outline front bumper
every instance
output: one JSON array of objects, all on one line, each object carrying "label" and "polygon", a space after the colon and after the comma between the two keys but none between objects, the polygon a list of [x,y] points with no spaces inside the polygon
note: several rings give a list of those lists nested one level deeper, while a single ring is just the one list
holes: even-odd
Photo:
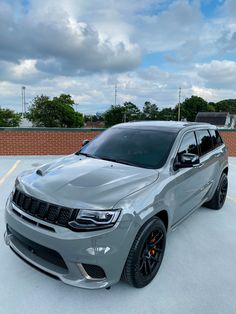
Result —
[{"label": "front bumper", "polygon": [[[75,232],[63,227],[52,225],[29,215],[22,211],[14,205],[9,200],[6,207],[5,218],[7,229],[4,236],[6,245],[9,245],[14,252],[27,262],[45,272],[58,278],[65,283],[74,286],[91,289],[104,288],[116,283],[120,280],[123,268],[132,244],[139,227],[134,221],[133,216],[129,214],[122,214],[115,226],[109,229],[89,232]],[[104,278],[91,277],[83,266],[85,265],[93,265],[98,266],[103,270],[105,274]],[[44,248],[43,254],[37,254],[30,244],[21,241],[21,238],[31,241],[39,248]],[[54,256],[60,256],[65,266],[54,262]],[[44,258],[47,249],[50,254],[50,258]]]}]

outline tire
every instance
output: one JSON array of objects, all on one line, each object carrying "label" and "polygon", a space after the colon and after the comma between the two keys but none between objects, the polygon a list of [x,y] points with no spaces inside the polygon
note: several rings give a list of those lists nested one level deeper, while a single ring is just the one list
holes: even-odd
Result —
[{"label": "tire", "polygon": [[228,182],[228,178],[226,174],[224,173],[222,173],[221,177],[218,184],[215,192],[211,200],[205,203],[204,206],[211,209],[218,210],[222,208],[225,202],[226,196],[227,196]]},{"label": "tire", "polygon": [[134,241],[125,264],[123,271],[122,277],[127,283],[136,288],[141,288],[146,286],[152,281],[159,269],[164,255],[166,240],[166,229],[164,224],[160,219],[155,217],[148,221],[139,231]]}]

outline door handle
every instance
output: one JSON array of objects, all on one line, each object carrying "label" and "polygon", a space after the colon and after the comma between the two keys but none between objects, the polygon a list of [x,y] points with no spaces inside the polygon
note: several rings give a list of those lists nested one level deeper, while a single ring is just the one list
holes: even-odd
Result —
[{"label": "door handle", "polygon": [[217,158],[221,156],[221,153],[217,153],[215,156],[215,158]]}]

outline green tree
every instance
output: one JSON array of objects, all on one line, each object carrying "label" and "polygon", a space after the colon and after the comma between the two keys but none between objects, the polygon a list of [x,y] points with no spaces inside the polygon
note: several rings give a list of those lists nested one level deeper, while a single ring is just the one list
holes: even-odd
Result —
[{"label": "green tree", "polygon": [[[190,98],[186,98],[184,102],[182,103],[181,104],[181,119],[184,118],[188,119],[186,120],[189,121],[195,121],[196,116],[198,112],[203,112],[214,111],[214,110],[213,106],[208,104],[203,98],[196,96],[191,96]],[[175,109],[177,110],[178,106],[177,105]]]},{"label": "green tree", "polygon": [[65,127],[69,128],[76,127],[83,127],[83,117],[81,113],[75,112],[73,106],[74,102],[70,95],[62,94],[58,97],[54,97],[51,101],[48,96],[43,95],[35,97],[29,110],[27,117],[35,126],[42,127]]},{"label": "green tree", "polygon": [[126,102],[122,105],[112,105],[104,114],[104,119],[106,128],[119,123],[126,122],[140,120],[142,116],[142,114],[140,110],[136,105],[131,102]]},{"label": "green tree", "polygon": [[54,101],[59,103],[68,104],[66,105],[72,106],[74,105],[74,101],[71,97],[71,95],[67,94],[62,94],[58,97],[54,97],[53,100]]},{"label": "green tree", "polygon": [[132,121],[136,121],[141,119],[141,112],[139,108],[134,104],[131,102],[126,102],[123,104],[124,110],[124,116],[123,121],[126,122]]},{"label": "green tree", "polygon": [[119,123],[122,123],[124,118],[124,107],[120,105],[112,105],[104,114],[105,127],[109,127]]},{"label": "green tree", "polygon": [[214,112],[215,111],[216,111],[215,103],[213,102],[209,102],[208,105],[208,111]]},{"label": "green tree", "polygon": [[13,110],[7,109],[5,109],[0,107],[0,127],[18,127],[21,121],[21,114],[17,113],[16,114]]},{"label": "green tree", "polygon": [[143,112],[143,119],[148,120],[158,120],[159,118],[159,110],[156,104],[152,104],[151,102],[147,101],[144,103]]},{"label": "green tree", "polygon": [[171,121],[176,121],[177,119],[177,112],[175,108],[174,109],[170,107],[166,107],[168,108],[163,108],[159,113],[159,118],[160,120]]},{"label": "green tree", "polygon": [[236,99],[228,99],[220,101],[215,104],[215,109],[216,111],[227,112],[236,112]]}]

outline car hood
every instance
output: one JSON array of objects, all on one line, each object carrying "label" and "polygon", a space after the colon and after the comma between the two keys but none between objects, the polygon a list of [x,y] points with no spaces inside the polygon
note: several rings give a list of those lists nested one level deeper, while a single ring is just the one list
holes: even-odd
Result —
[{"label": "car hood", "polygon": [[69,207],[96,209],[111,209],[118,201],[134,192],[135,192],[154,182],[158,177],[158,171],[151,169],[146,169],[117,163],[98,159],[90,158],[79,155],[72,155],[28,172],[18,178],[21,189],[26,193],[32,196],[45,201]]}]

